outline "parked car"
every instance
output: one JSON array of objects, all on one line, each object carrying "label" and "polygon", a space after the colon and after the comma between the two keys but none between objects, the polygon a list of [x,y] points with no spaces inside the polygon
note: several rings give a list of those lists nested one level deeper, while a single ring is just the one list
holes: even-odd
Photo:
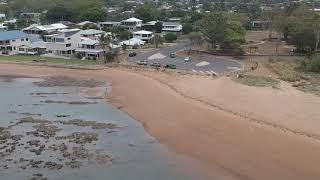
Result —
[{"label": "parked car", "polygon": [[184,61],[187,62],[191,61],[191,57],[187,56],[189,57],[185,57]]},{"label": "parked car", "polygon": [[161,67],[161,64],[158,62],[153,62],[151,65],[151,66],[156,67]]},{"label": "parked car", "polygon": [[166,68],[171,69],[176,69],[176,65],[174,64],[168,64],[164,67]]},{"label": "parked car", "polygon": [[176,56],[176,53],[170,53],[170,57],[173,58],[177,57]]},{"label": "parked car", "polygon": [[139,65],[147,65],[147,61],[143,60],[142,60],[135,62]]},{"label": "parked car", "polygon": [[130,52],[129,55],[129,57],[133,57],[137,55],[137,53],[135,52]]}]

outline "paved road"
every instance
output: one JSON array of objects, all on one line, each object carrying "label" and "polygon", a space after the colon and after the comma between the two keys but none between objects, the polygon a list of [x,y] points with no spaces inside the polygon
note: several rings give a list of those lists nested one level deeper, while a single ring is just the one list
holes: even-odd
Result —
[{"label": "paved road", "polygon": [[135,63],[140,60],[146,60],[150,64],[153,62],[158,62],[162,65],[170,64],[174,64],[178,67],[176,69],[189,70],[196,72],[205,73],[217,73],[219,74],[224,72],[238,70],[243,68],[241,63],[229,57],[216,56],[207,54],[203,54],[198,56],[194,58],[189,62],[185,62],[183,57],[177,55],[175,58],[170,58],[170,53],[178,51],[184,49],[185,45],[181,43],[166,48],[156,49],[148,51],[145,50],[141,52],[138,52],[136,57],[129,57],[127,60],[128,62]]}]

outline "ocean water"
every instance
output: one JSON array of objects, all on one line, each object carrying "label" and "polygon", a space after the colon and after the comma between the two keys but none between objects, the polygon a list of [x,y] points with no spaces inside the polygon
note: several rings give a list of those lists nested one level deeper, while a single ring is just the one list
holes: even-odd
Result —
[{"label": "ocean water", "polygon": [[[79,87],[38,87],[32,83],[36,81],[41,81],[40,79],[22,78],[18,78],[11,81],[0,80],[0,127],[7,127],[16,123],[19,118],[26,117],[23,113],[41,114],[41,117],[32,116],[35,118],[48,120],[53,122],[74,119],[80,119],[114,124],[118,127],[114,129],[93,129],[89,127],[83,127],[71,125],[65,125],[57,123],[53,124],[64,130],[57,131],[57,135],[61,136],[70,134],[74,132],[93,132],[98,134],[98,140],[91,143],[81,145],[91,152],[102,151],[110,157],[110,161],[101,163],[97,162],[94,158],[87,158],[81,159],[82,165],[78,168],[72,168],[64,164],[64,160],[60,161],[62,155],[47,148],[54,143],[60,143],[53,137],[46,139],[25,134],[29,131],[33,130],[34,123],[25,123],[14,126],[9,130],[13,133],[25,136],[20,141],[21,148],[17,145],[13,153],[5,157],[0,157],[0,180],[18,180],[46,177],[47,179],[62,180],[85,180],[89,179],[94,180],[182,180],[203,179],[181,169],[181,165],[176,160],[175,155],[170,152],[155,139],[146,133],[141,124],[102,99],[89,99],[79,96]],[[62,169],[52,169],[44,168],[42,163],[39,167],[34,168],[29,166],[23,169],[19,160],[20,158],[55,162],[63,165]],[[41,155],[37,155],[22,147],[27,145],[25,141],[37,139],[46,146]],[[45,100],[53,100],[93,102],[98,102],[95,104],[72,105],[64,103],[44,103]],[[45,95],[41,96],[32,94],[42,92],[48,93],[53,92],[58,94]],[[69,117],[58,118],[57,115],[68,115]],[[78,146],[77,144],[69,143],[69,147]],[[4,142],[0,146],[3,152]],[[40,173],[39,177],[34,175]]]}]

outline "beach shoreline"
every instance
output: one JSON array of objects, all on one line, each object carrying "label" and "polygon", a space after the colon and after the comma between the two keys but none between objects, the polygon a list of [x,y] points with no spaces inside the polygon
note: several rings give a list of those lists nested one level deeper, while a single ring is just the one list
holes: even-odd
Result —
[{"label": "beach shoreline", "polygon": [[[100,70],[88,70],[66,69],[13,64],[0,64],[0,74],[26,75],[40,77],[61,75],[80,78],[90,78],[105,81],[111,83],[112,89],[107,96],[107,100],[116,107],[125,112],[143,124],[147,132],[157,139],[171,151],[191,158],[199,162],[206,168],[205,173],[209,170],[212,176],[219,179],[319,179],[320,173],[317,168],[320,164],[320,157],[315,156],[320,152],[320,143],[313,139],[256,123],[250,121],[245,118],[208,105],[199,101],[185,97],[170,88],[168,84],[174,87],[178,91],[184,94],[188,93],[193,97],[211,92],[196,92],[194,88],[188,88],[186,80],[195,81],[195,77],[172,77],[166,85],[160,81],[169,76],[146,75],[128,70],[112,68]],[[283,120],[283,122],[276,122],[287,128],[296,128],[299,124]],[[307,126],[300,129],[311,134],[317,131],[316,127],[311,128]],[[202,77],[196,77],[199,82],[217,81]],[[220,79],[216,82],[223,83],[227,89],[230,82],[225,79]],[[261,110],[257,109],[256,114],[252,113],[247,115],[257,118]],[[225,103],[220,97],[219,104],[226,107]],[[277,121],[277,113],[269,118]],[[197,84],[197,90],[205,87]],[[246,89],[239,85],[241,93]],[[232,93],[228,88],[226,93]],[[278,119],[284,119],[280,114]],[[319,104],[318,100],[312,103]],[[249,91],[255,92],[253,88]],[[211,101],[208,97],[206,100]]]}]

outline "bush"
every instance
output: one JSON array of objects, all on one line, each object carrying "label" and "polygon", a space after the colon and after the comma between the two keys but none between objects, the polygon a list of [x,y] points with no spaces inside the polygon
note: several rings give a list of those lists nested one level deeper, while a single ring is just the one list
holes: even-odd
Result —
[{"label": "bush", "polygon": [[177,40],[177,35],[173,33],[169,33],[165,35],[165,39],[166,41],[171,43],[172,42],[176,40]]},{"label": "bush", "polygon": [[319,54],[314,56],[313,56],[309,64],[306,65],[306,70],[312,72],[320,72],[320,56]]}]

